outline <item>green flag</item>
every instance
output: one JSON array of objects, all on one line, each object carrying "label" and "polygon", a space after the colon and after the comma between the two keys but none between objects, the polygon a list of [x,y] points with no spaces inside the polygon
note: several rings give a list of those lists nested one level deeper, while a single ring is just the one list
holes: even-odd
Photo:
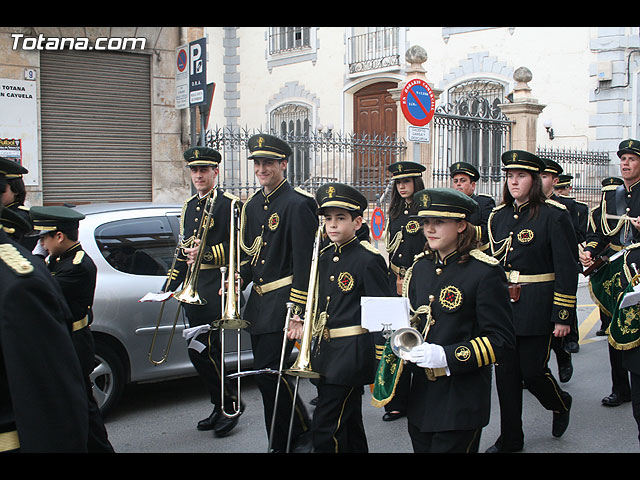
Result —
[{"label": "green flag", "polygon": [[614,308],[609,328],[609,335],[608,340],[611,345],[618,350],[628,350],[637,347],[640,343],[640,304],[632,305],[621,307],[624,296],[628,293],[634,291],[634,285],[631,281],[620,296],[620,300]]},{"label": "green flag", "polygon": [[625,255],[619,255],[614,260],[610,261],[589,277],[589,290],[592,298],[599,308],[608,315],[611,316],[618,302],[619,295],[623,290],[621,280],[621,275],[623,275],[623,270]]},{"label": "green flag", "polygon": [[392,350],[388,339],[387,338],[377,369],[373,386],[371,404],[376,407],[381,407],[387,404],[394,397],[396,386],[402,372],[404,361],[396,356]]}]

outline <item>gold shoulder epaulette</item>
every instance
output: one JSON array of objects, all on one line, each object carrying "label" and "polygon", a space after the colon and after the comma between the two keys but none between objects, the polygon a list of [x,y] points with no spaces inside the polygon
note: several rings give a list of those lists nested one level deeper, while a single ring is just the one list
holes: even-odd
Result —
[{"label": "gold shoulder epaulette", "polygon": [[303,195],[313,198],[316,198],[309,192],[308,192],[300,187],[295,187],[294,190]]},{"label": "gold shoulder epaulette", "polygon": [[240,201],[240,197],[237,196],[226,191],[224,191],[222,195],[232,200]]},{"label": "gold shoulder epaulette", "polygon": [[75,265],[77,265],[81,263],[85,253],[83,250],[81,250],[76,253],[72,262]]},{"label": "gold shoulder epaulette", "polygon": [[603,192],[609,191],[613,191],[617,189],[618,187],[618,185],[606,185],[608,186],[604,186],[601,190]]},{"label": "gold shoulder epaulette", "polygon": [[485,193],[478,193],[479,196],[485,196],[483,197],[493,198],[493,196],[489,194]]},{"label": "gold shoulder epaulette", "polygon": [[485,253],[479,249],[474,249],[469,252],[470,256],[484,263],[494,266],[501,264],[497,259]]},{"label": "gold shoulder epaulette", "polygon": [[566,210],[567,208],[566,206],[561,203],[551,199],[546,199],[546,203],[547,203],[561,209]]},{"label": "gold shoulder epaulette", "polygon": [[34,268],[30,261],[21,254],[15,246],[9,243],[0,244],[0,259],[6,263],[13,271],[19,275],[26,275],[32,272]]},{"label": "gold shoulder epaulette", "polygon": [[581,201],[577,200],[574,201],[577,203],[583,205],[588,206],[588,203],[586,202]]},{"label": "gold shoulder epaulette", "polygon": [[381,255],[381,252],[376,248],[368,241],[366,240],[362,240],[359,244],[369,251],[375,254]]},{"label": "gold shoulder epaulette", "polygon": [[30,211],[30,207],[28,207],[24,205],[20,205],[19,207],[18,205],[18,209],[29,212]]},{"label": "gold shoulder epaulette", "polygon": [[492,212],[498,211],[499,210],[505,206],[507,204],[502,204],[495,206],[492,210]]},{"label": "gold shoulder epaulette", "polygon": [[419,253],[415,255],[414,254],[413,263],[414,263],[426,255],[426,252],[424,251]]}]

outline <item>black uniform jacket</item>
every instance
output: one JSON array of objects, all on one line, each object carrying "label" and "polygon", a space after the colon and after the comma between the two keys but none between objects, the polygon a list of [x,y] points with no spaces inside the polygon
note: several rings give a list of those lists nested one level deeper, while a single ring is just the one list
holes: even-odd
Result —
[{"label": "black uniform jacket", "polygon": [[489,216],[495,206],[495,200],[490,196],[486,194],[474,194],[470,197],[477,202],[479,207],[477,211],[470,215],[469,222],[476,227],[479,232],[478,237],[483,245],[487,243],[487,224]]},{"label": "black uniform jacket", "polygon": [[71,311],[73,322],[81,321],[86,317],[89,325],[93,318],[92,309],[96,284],[97,270],[93,261],[82,248],[81,243],[77,243],[65,252],[57,257],[48,257],[48,269],[62,289],[64,296]]},{"label": "black uniform jacket", "polygon": [[[407,274],[404,292],[409,299],[412,311],[430,305],[432,322],[426,336],[426,342],[443,346],[450,375],[437,376],[434,380],[429,380],[424,369],[411,362],[406,363],[413,373],[411,391],[409,398],[408,421],[424,432],[474,429],[483,427],[489,423],[491,391],[491,364],[499,362],[505,348],[513,348],[515,341],[512,319],[512,313],[504,270],[495,259],[476,249],[471,252],[466,261],[460,262],[461,256],[457,251],[440,260],[436,254],[421,254]],[[423,333],[428,317],[427,313],[421,313],[416,328]]]},{"label": "black uniform jacket", "polygon": [[584,228],[581,228],[579,212],[578,202],[574,199],[569,197],[553,194],[550,198],[562,204],[566,207],[571,219],[572,226],[573,226],[576,237],[576,240],[579,244],[585,240],[586,228],[586,222]]},{"label": "black uniform jacket", "polygon": [[[590,251],[593,258],[604,253],[608,246],[618,247],[640,242],[640,232],[626,220],[606,218],[606,215],[617,216],[625,215],[632,217],[640,216],[640,180],[627,189],[624,185],[615,185],[603,187],[600,204],[591,211],[587,230],[585,251]],[[606,214],[603,219],[602,211]]]},{"label": "black uniform jacket", "polygon": [[9,239],[5,233],[0,230],[0,433],[13,431],[17,428],[21,452],[86,452],[88,431],[87,396],[78,360],[71,340],[69,328],[71,314],[60,290],[41,259],[35,257],[26,249]]},{"label": "black uniform jacket", "polygon": [[490,247],[485,252],[497,258],[505,269],[509,282],[520,288],[519,299],[513,303],[515,331],[517,335],[545,335],[552,332],[555,324],[571,325],[575,319],[576,296],[578,276],[578,255],[575,235],[566,207],[552,200],[547,200],[533,217],[529,202],[519,206],[502,204],[494,209],[489,219],[488,228]]},{"label": "black uniform jacket", "polygon": [[418,208],[417,203],[413,202],[410,204],[405,204],[404,208],[395,219],[389,218],[385,230],[385,245],[388,253],[389,261],[389,269],[395,274],[390,276],[395,292],[395,280],[397,275],[404,276],[407,270],[413,263],[415,255],[423,251],[426,240],[424,236],[423,229],[419,222],[410,216],[415,214]]},{"label": "black uniform jacket", "polygon": [[[200,296],[206,300],[206,305],[195,305],[183,304],[191,327],[210,323],[221,318],[222,306],[222,299],[219,294],[221,286],[221,274],[220,267],[229,265],[229,255],[231,219],[231,204],[233,199],[238,200],[238,213],[241,208],[241,204],[237,198],[219,188],[215,188],[201,198],[197,195],[192,196],[184,203],[181,216],[180,233],[184,247],[193,247],[192,243],[198,234],[201,225],[208,220],[209,229],[206,234],[205,249],[202,255],[202,260],[196,288]],[[182,249],[180,249],[173,269],[168,272],[169,290],[174,291],[184,282],[188,270],[187,259]],[[207,201],[213,196],[213,203],[212,220],[208,216]],[[236,253],[236,266],[238,269],[242,256],[242,251]]]},{"label": "black uniform jacket", "polygon": [[[368,242],[359,240],[356,237],[340,246],[332,243],[323,250],[319,259],[318,274],[318,300],[317,311],[320,319],[326,316],[325,331],[361,325],[361,298],[365,296],[372,297],[389,297],[391,294],[386,263],[383,256]],[[322,375],[329,384],[359,386],[373,383],[377,365],[373,334],[367,332],[336,338],[328,338],[328,333],[321,334],[311,359],[312,369]]]},{"label": "black uniform jacket", "polygon": [[253,281],[252,290],[247,301],[244,318],[251,323],[247,328],[250,333],[255,335],[282,331],[285,322],[287,302],[294,302],[293,313],[303,316],[306,301],[313,247],[318,226],[317,205],[315,199],[309,194],[298,188],[293,188],[286,179],[268,195],[261,188],[247,200],[243,207],[241,227],[242,248],[248,257],[240,269],[244,286]]}]

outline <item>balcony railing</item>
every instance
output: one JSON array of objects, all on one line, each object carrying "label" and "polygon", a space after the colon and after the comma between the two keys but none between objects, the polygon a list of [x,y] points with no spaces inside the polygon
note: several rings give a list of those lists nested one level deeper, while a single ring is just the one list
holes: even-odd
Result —
[{"label": "balcony railing", "polygon": [[394,66],[400,66],[399,41],[399,27],[392,27],[354,36],[349,38],[349,72],[352,74]]}]

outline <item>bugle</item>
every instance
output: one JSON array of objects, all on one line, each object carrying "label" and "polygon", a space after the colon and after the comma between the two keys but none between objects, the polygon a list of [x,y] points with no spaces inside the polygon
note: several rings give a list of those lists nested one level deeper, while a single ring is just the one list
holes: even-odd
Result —
[{"label": "bugle", "polygon": [[[229,418],[233,418],[242,414],[241,401],[241,329],[245,328],[250,324],[240,317],[240,280],[237,274],[238,266],[238,256],[240,251],[239,236],[239,217],[238,200],[233,199],[231,203],[230,237],[229,246],[229,267],[221,267],[222,311],[222,317],[212,323],[212,327],[220,328],[221,360],[220,364],[221,374],[221,401],[220,408],[223,415]],[[234,403],[232,412],[226,412],[225,407],[225,331],[236,329],[237,343],[236,353],[237,361],[237,398]]]}]

